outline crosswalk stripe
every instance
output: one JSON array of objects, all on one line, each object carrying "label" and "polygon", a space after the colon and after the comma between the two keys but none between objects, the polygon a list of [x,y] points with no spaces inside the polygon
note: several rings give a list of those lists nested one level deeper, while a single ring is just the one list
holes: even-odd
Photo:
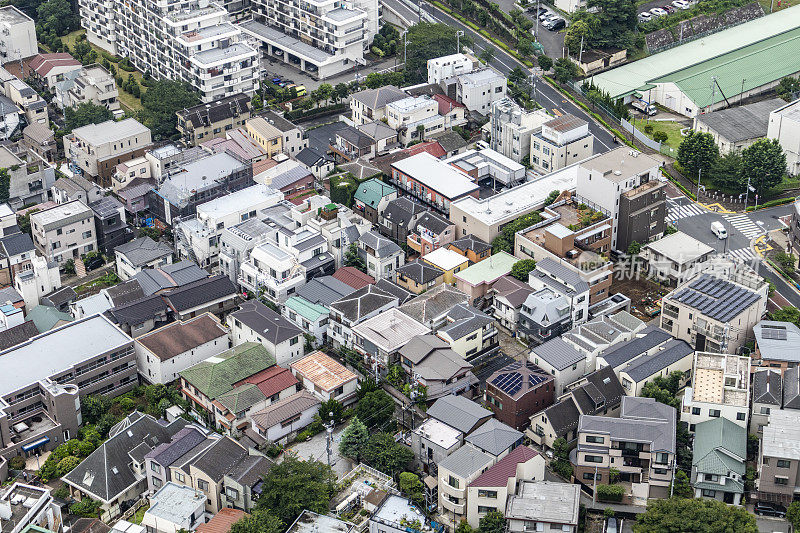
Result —
[{"label": "crosswalk stripe", "polygon": [[762,229],[745,215],[737,215],[725,217],[730,224],[738,231],[748,238],[751,238],[762,233]]},{"label": "crosswalk stripe", "polygon": [[754,252],[751,248],[742,248],[740,249],[732,250],[728,251],[728,253],[740,259],[745,260],[752,260],[757,258]]},{"label": "crosswalk stripe", "polygon": [[684,205],[680,205],[676,203],[669,203],[668,208],[668,220],[677,220],[694,216],[704,214],[705,210],[700,207],[693,204]]}]

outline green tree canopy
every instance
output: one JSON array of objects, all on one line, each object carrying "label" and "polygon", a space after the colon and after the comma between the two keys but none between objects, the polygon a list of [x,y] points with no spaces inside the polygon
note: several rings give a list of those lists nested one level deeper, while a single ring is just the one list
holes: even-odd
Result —
[{"label": "green tree canopy", "polygon": [[65,108],[66,127],[70,131],[89,124],[98,124],[109,120],[113,120],[113,113],[106,107],[89,102],[81,104],[74,109],[69,107]]},{"label": "green tree canopy", "polygon": [[383,428],[393,418],[395,406],[394,400],[383,389],[378,389],[364,395],[355,408],[356,416],[370,428],[375,427]]},{"label": "green tree canopy", "polygon": [[760,139],[742,151],[742,183],[746,184],[749,178],[751,186],[755,188],[760,195],[781,183],[786,172],[786,156],[777,139]]},{"label": "green tree canopy", "polygon": [[593,28],[591,44],[592,47],[600,47],[631,48],[634,44],[634,40],[637,23],[637,4],[635,0],[588,0],[587,7],[600,9],[595,14],[587,11],[579,12],[581,16],[577,18],[593,20],[590,23]]},{"label": "green tree canopy", "polygon": [[744,191],[747,182],[742,183],[742,157],[740,153],[736,151],[732,151],[716,159],[712,165],[710,173],[710,177],[715,186],[723,188],[732,191]]},{"label": "green tree canopy", "polygon": [[337,424],[341,423],[344,418],[344,407],[339,401],[334,398],[331,398],[320,404],[318,414],[322,421],[327,423],[332,419],[336,425]]},{"label": "green tree canopy", "polygon": [[532,259],[524,259],[517,262],[513,264],[510,274],[515,278],[519,280],[527,283],[529,274],[536,266],[536,261]]},{"label": "green tree canopy", "polygon": [[169,80],[162,80],[152,83],[146,92],[142,95],[141,100],[143,108],[139,112],[139,120],[150,129],[154,140],[160,140],[169,139],[177,135],[177,119],[176,112],[200,103],[200,98],[191,88],[188,84],[182,82]]},{"label": "green tree canopy", "polygon": [[582,43],[585,51],[588,45],[592,42],[598,19],[593,17],[587,17],[581,20],[578,20],[569,27],[565,35],[564,44],[572,55],[577,58],[580,53]]},{"label": "green tree canopy", "polygon": [[230,533],[284,533],[286,528],[282,520],[267,510],[259,509],[255,509],[250,515],[246,516],[231,526]]},{"label": "green tree canopy", "polygon": [[347,427],[342,434],[338,449],[341,454],[347,457],[353,458],[356,462],[360,462],[363,448],[369,440],[369,433],[366,426],[360,420],[358,416],[354,416]]},{"label": "green tree canopy", "polygon": [[548,72],[552,68],[553,60],[549,57],[545,55],[537,57],[537,62],[544,72]]},{"label": "green tree canopy", "polygon": [[490,511],[480,518],[479,523],[479,529],[480,533],[504,533],[506,522],[503,514],[498,511]]},{"label": "green tree canopy", "polygon": [[318,461],[302,461],[294,457],[288,456],[280,463],[274,465],[263,478],[262,494],[257,504],[257,510],[271,511],[285,524],[291,524],[304,509],[323,514],[327,513],[335,484],[336,477],[328,465]]},{"label": "green tree canopy", "polygon": [[358,249],[358,245],[355,243],[351,243],[345,252],[344,257],[344,266],[347,266],[355,268],[365,273],[366,273],[366,264],[364,260],[359,253]]},{"label": "green tree canopy", "polygon": [[416,504],[421,506],[424,502],[423,484],[418,475],[411,472],[403,472],[399,474],[398,483],[400,490]]},{"label": "green tree canopy", "polygon": [[719,501],[707,499],[670,498],[649,500],[646,512],[639,515],[633,528],[634,533],[717,533],[721,532],[730,533],[758,533],[755,517],[742,507],[729,506]]},{"label": "green tree canopy", "polygon": [[800,310],[797,308],[792,306],[788,306],[770,313],[769,314],[770,320],[787,322],[791,322],[799,326],[800,326]]},{"label": "green tree canopy", "polygon": [[79,19],[73,12],[69,0],[48,0],[38,6],[36,10],[38,17],[38,23],[44,31],[50,31],[54,33],[58,36],[62,36],[79,27]]},{"label": "green tree canopy", "polygon": [[683,169],[688,178],[697,180],[700,170],[705,177],[710,177],[709,172],[719,156],[719,151],[712,135],[708,133],[690,132],[688,136],[684,138],[678,149],[678,156],[677,161]]},{"label": "green tree canopy", "polygon": [[[421,22],[410,27],[407,36],[408,45],[406,52],[407,60],[404,70],[406,83],[411,84],[421,83],[427,79],[427,62],[430,58],[450,55],[457,52],[457,39],[456,34],[457,28],[439,23]],[[471,46],[472,40],[467,36],[461,36],[460,41],[461,46]],[[399,41],[400,54],[402,54],[402,40]]]},{"label": "green tree canopy", "polygon": [[393,476],[396,472],[404,470],[414,458],[414,454],[407,446],[396,442],[391,434],[379,432],[380,433],[373,433],[364,448],[362,454],[365,462],[374,468],[388,475]]},{"label": "green tree canopy", "polygon": [[676,470],[672,488],[674,496],[686,498],[692,498],[694,495],[694,491],[691,486],[689,478],[685,472],[681,470]]}]

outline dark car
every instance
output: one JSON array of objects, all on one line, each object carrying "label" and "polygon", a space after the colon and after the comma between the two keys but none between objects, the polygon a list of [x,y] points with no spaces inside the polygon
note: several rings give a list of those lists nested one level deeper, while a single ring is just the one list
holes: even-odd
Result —
[{"label": "dark car", "polygon": [[552,31],[558,31],[566,27],[566,22],[563,18],[559,18],[551,24],[545,27],[549,30]]},{"label": "dark car", "polygon": [[755,506],[754,510],[755,514],[763,516],[781,517],[785,517],[787,511],[785,507],[779,504],[765,503],[760,503]]},{"label": "dark car", "polygon": [[85,264],[87,271],[90,271],[103,266],[104,262],[103,258],[100,256],[96,256],[85,260]]}]

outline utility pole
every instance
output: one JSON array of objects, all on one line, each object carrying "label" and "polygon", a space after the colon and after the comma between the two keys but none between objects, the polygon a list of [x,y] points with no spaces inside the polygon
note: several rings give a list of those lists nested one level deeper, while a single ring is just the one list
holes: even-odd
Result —
[{"label": "utility pole", "polygon": [[536,21],[536,28],[534,38],[535,36],[536,42],[539,42],[538,38],[539,34],[539,16],[540,4],[540,0],[537,0],[537,9],[535,17]]},{"label": "utility pole", "polygon": [[457,43],[457,49],[456,53],[461,53],[460,42],[460,37],[464,35],[464,31],[462,30],[458,30],[456,31]]},{"label": "utility pole", "polygon": [[597,482],[598,467],[596,465],[595,467],[595,471],[593,481],[593,491],[592,500],[593,506],[596,502]]},{"label": "utility pole", "polygon": [[699,202],[700,189],[701,185],[700,184],[701,180],[702,168],[699,168],[698,171],[698,178],[697,197],[697,198]]},{"label": "utility pole", "polygon": [[742,86],[740,94],[740,105],[741,105],[743,98],[743,96],[745,79],[744,77],[742,81]]},{"label": "utility pole", "polygon": [[716,86],[716,76],[712,76],[711,79],[711,83],[712,95],[708,110],[711,111],[714,103]]},{"label": "utility pole", "polygon": [[672,482],[670,486],[670,497],[673,497],[675,479],[676,469],[676,461],[674,458],[672,461]]},{"label": "utility pole", "polygon": [[582,56],[584,40],[584,36],[582,34],[581,40],[579,54],[579,64],[583,63],[582,62]]},{"label": "utility pole", "polygon": [[744,211],[746,212],[748,202],[749,198],[749,193],[751,188],[750,181],[750,176],[748,176],[748,180],[747,184],[745,200]]},{"label": "utility pole", "polygon": [[404,30],[402,34],[404,42],[404,64],[403,62],[404,69],[406,68],[407,54],[407,43],[408,45],[407,36],[408,30]]},{"label": "utility pole", "polygon": [[333,440],[332,435],[334,427],[333,413],[329,411],[330,422],[323,424],[326,430],[326,441],[327,463],[330,468],[332,465],[331,457],[332,453],[331,445]]}]

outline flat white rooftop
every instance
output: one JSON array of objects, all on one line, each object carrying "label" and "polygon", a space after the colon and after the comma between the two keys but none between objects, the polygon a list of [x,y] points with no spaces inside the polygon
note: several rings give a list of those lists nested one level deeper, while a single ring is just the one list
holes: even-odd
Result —
[{"label": "flat white rooftop", "polygon": [[251,207],[261,206],[266,207],[265,203],[271,205],[275,205],[284,199],[284,194],[264,184],[257,184],[241,190],[199,205],[197,207],[198,218],[204,219],[205,218],[218,219],[239,212],[246,211]]},{"label": "flat white rooftop", "polygon": [[461,436],[461,432],[438,420],[430,417],[427,421],[414,430],[415,433],[440,446],[445,449],[449,449],[454,446],[457,445]]},{"label": "flat white rooftop", "polygon": [[397,162],[392,165],[396,169],[422,184],[449,198],[457,198],[479,190],[479,186],[472,181],[470,177],[448,164],[443,162],[425,151]]}]

